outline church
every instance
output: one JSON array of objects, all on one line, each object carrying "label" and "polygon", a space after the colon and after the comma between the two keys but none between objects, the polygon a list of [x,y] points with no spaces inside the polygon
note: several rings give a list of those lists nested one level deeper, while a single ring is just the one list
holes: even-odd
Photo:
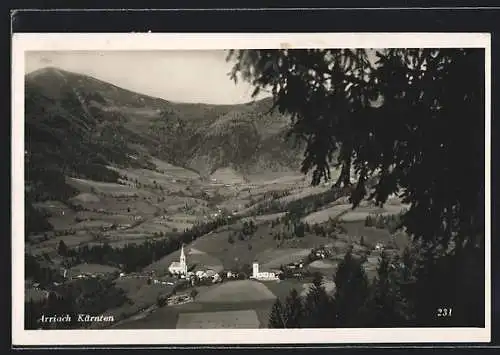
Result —
[{"label": "church", "polygon": [[258,280],[265,281],[277,280],[279,279],[275,272],[263,272],[259,270],[259,265],[258,261],[253,263],[252,272],[253,272],[251,277],[250,278]]},{"label": "church", "polygon": [[187,274],[187,264],[186,257],[184,251],[184,245],[182,245],[181,250],[181,252],[179,262],[172,262],[168,269],[171,274],[178,275],[182,275],[186,276]]}]

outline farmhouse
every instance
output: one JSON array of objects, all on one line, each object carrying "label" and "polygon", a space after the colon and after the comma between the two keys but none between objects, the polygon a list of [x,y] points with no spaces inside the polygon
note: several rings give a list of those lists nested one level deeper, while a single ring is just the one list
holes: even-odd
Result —
[{"label": "farmhouse", "polygon": [[321,247],[322,248],[314,249],[312,251],[313,255],[318,258],[324,259],[328,256],[328,252],[325,248]]},{"label": "farmhouse", "polygon": [[172,262],[168,269],[171,274],[187,276],[187,264],[186,257],[184,251],[184,245],[182,245],[181,249],[181,253],[179,262]]},{"label": "farmhouse", "polygon": [[272,272],[263,272],[259,270],[259,263],[254,261],[253,265],[253,269],[252,267],[253,272],[251,278],[258,280],[266,281],[269,280],[278,280],[276,273]]},{"label": "farmhouse", "polygon": [[304,266],[304,264],[301,260],[300,262],[296,262],[287,264],[285,267],[287,269],[302,269]]},{"label": "farmhouse", "polygon": [[380,251],[384,250],[384,246],[383,244],[379,242],[378,244],[377,242],[374,248],[374,250]]}]

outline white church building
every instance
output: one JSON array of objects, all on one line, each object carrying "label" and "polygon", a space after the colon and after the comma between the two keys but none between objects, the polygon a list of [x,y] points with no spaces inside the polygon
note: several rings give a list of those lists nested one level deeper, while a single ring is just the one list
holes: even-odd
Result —
[{"label": "white church building", "polygon": [[179,262],[172,262],[168,269],[168,270],[171,274],[185,276],[187,275],[187,262],[186,257],[184,251],[184,245],[182,245],[181,250],[181,252]]},{"label": "white church building", "polygon": [[259,271],[259,263],[254,261],[252,269],[252,274],[251,278],[254,279],[264,281],[268,281],[277,280],[279,279],[275,272],[265,272]]}]

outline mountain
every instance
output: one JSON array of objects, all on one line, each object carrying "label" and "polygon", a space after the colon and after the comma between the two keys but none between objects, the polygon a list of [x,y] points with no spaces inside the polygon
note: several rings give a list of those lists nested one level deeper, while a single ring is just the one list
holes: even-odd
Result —
[{"label": "mountain", "polygon": [[110,166],[156,169],[151,157],[199,172],[202,176],[208,176],[220,169],[231,169],[244,176],[270,171],[298,170],[302,151],[285,140],[289,119],[278,113],[269,113],[273,100],[267,99],[246,104],[232,105],[217,105],[177,103],[136,93],[88,76],[49,67],[27,74],[25,78],[26,172],[27,197],[34,200],[47,199],[65,200],[75,192],[64,183],[65,175],[101,181],[116,181],[119,176]]}]

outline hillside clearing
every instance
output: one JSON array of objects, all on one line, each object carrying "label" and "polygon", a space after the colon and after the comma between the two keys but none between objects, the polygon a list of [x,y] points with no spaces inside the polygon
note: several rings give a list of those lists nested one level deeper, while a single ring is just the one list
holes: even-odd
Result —
[{"label": "hillside clearing", "polygon": [[282,265],[285,265],[292,262],[296,262],[306,257],[311,251],[311,249],[287,248],[285,249],[269,249],[257,255],[256,260],[262,265],[262,269],[267,269],[278,268]]}]

